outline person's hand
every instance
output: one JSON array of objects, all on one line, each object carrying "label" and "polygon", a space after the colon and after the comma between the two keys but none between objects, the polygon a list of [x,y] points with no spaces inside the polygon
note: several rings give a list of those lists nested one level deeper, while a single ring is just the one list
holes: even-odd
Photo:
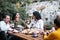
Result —
[{"label": "person's hand", "polygon": [[15,33],[20,32],[18,30],[14,29],[13,32],[17,32]]},{"label": "person's hand", "polygon": [[14,28],[14,24],[10,24],[10,27],[13,28]]}]

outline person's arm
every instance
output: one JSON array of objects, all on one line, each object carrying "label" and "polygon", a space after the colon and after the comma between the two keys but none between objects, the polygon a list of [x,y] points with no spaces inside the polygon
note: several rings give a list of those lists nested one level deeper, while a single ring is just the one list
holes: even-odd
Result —
[{"label": "person's arm", "polygon": [[29,28],[33,27],[32,26],[32,22],[28,25],[26,26]]},{"label": "person's arm", "polygon": [[53,31],[52,34],[51,32],[48,36],[46,35],[44,36],[44,40],[54,40],[54,36],[55,38],[54,33]]},{"label": "person's arm", "polygon": [[30,24],[26,24],[28,28],[29,28],[33,27],[34,23],[34,19],[33,21],[32,19]]}]

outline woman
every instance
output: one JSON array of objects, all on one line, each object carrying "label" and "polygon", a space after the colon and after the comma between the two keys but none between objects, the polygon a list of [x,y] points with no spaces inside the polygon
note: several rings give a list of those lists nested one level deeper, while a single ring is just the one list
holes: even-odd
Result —
[{"label": "woman", "polygon": [[14,14],[12,19],[14,24],[14,28],[18,28],[17,27],[19,24],[20,26],[19,21],[20,16],[19,13],[15,13],[17,14]]},{"label": "woman", "polygon": [[[16,32],[21,32],[23,27],[21,26],[21,22],[19,13],[15,13],[13,16],[12,20],[13,20],[12,24],[15,24],[10,26],[13,28],[14,28],[15,31],[13,32],[18,31]],[[16,36],[12,35],[13,36],[9,39],[12,40],[21,40],[23,39]],[[13,27],[13,26],[14,26],[15,27]],[[21,27],[21,28],[20,29],[20,27]],[[17,29],[17,30],[16,31],[16,29]]]},{"label": "woman", "polygon": [[33,11],[33,19],[30,24],[31,25],[28,25],[29,28],[34,27],[38,29],[44,30],[43,29],[44,23],[42,19],[41,18],[41,14],[40,16],[39,12],[35,11],[34,13]]},{"label": "woman", "polygon": [[19,26],[17,25],[24,26],[25,25],[20,17],[19,13],[16,13],[14,14],[12,19],[14,24],[14,28],[17,28]]}]

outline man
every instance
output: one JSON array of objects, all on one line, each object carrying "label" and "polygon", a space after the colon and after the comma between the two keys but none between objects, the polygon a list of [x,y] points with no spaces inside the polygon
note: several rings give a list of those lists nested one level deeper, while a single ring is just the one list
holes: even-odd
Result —
[{"label": "man", "polygon": [[4,15],[3,17],[3,21],[0,21],[0,39],[3,40],[7,40],[7,35],[6,34],[7,32],[10,28],[10,23],[9,25],[10,17],[9,15]]},{"label": "man", "polygon": [[6,34],[9,29],[10,27],[9,20],[10,22],[10,16],[9,15],[5,15],[3,19],[4,20],[0,22],[0,29],[1,31],[5,31]]},{"label": "man", "polygon": [[56,18],[54,21],[54,23],[55,31],[50,33],[47,37],[45,34],[44,40],[60,40],[60,18]]}]

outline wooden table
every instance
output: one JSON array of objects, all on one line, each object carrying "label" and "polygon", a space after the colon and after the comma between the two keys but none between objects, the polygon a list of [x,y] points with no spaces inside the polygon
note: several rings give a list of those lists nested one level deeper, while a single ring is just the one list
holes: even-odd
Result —
[{"label": "wooden table", "polygon": [[34,38],[30,35],[26,35],[21,33],[13,33],[14,35],[19,37],[22,38],[23,38],[27,40],[43,40],[43,35],[38,34],[38,37]]}]

